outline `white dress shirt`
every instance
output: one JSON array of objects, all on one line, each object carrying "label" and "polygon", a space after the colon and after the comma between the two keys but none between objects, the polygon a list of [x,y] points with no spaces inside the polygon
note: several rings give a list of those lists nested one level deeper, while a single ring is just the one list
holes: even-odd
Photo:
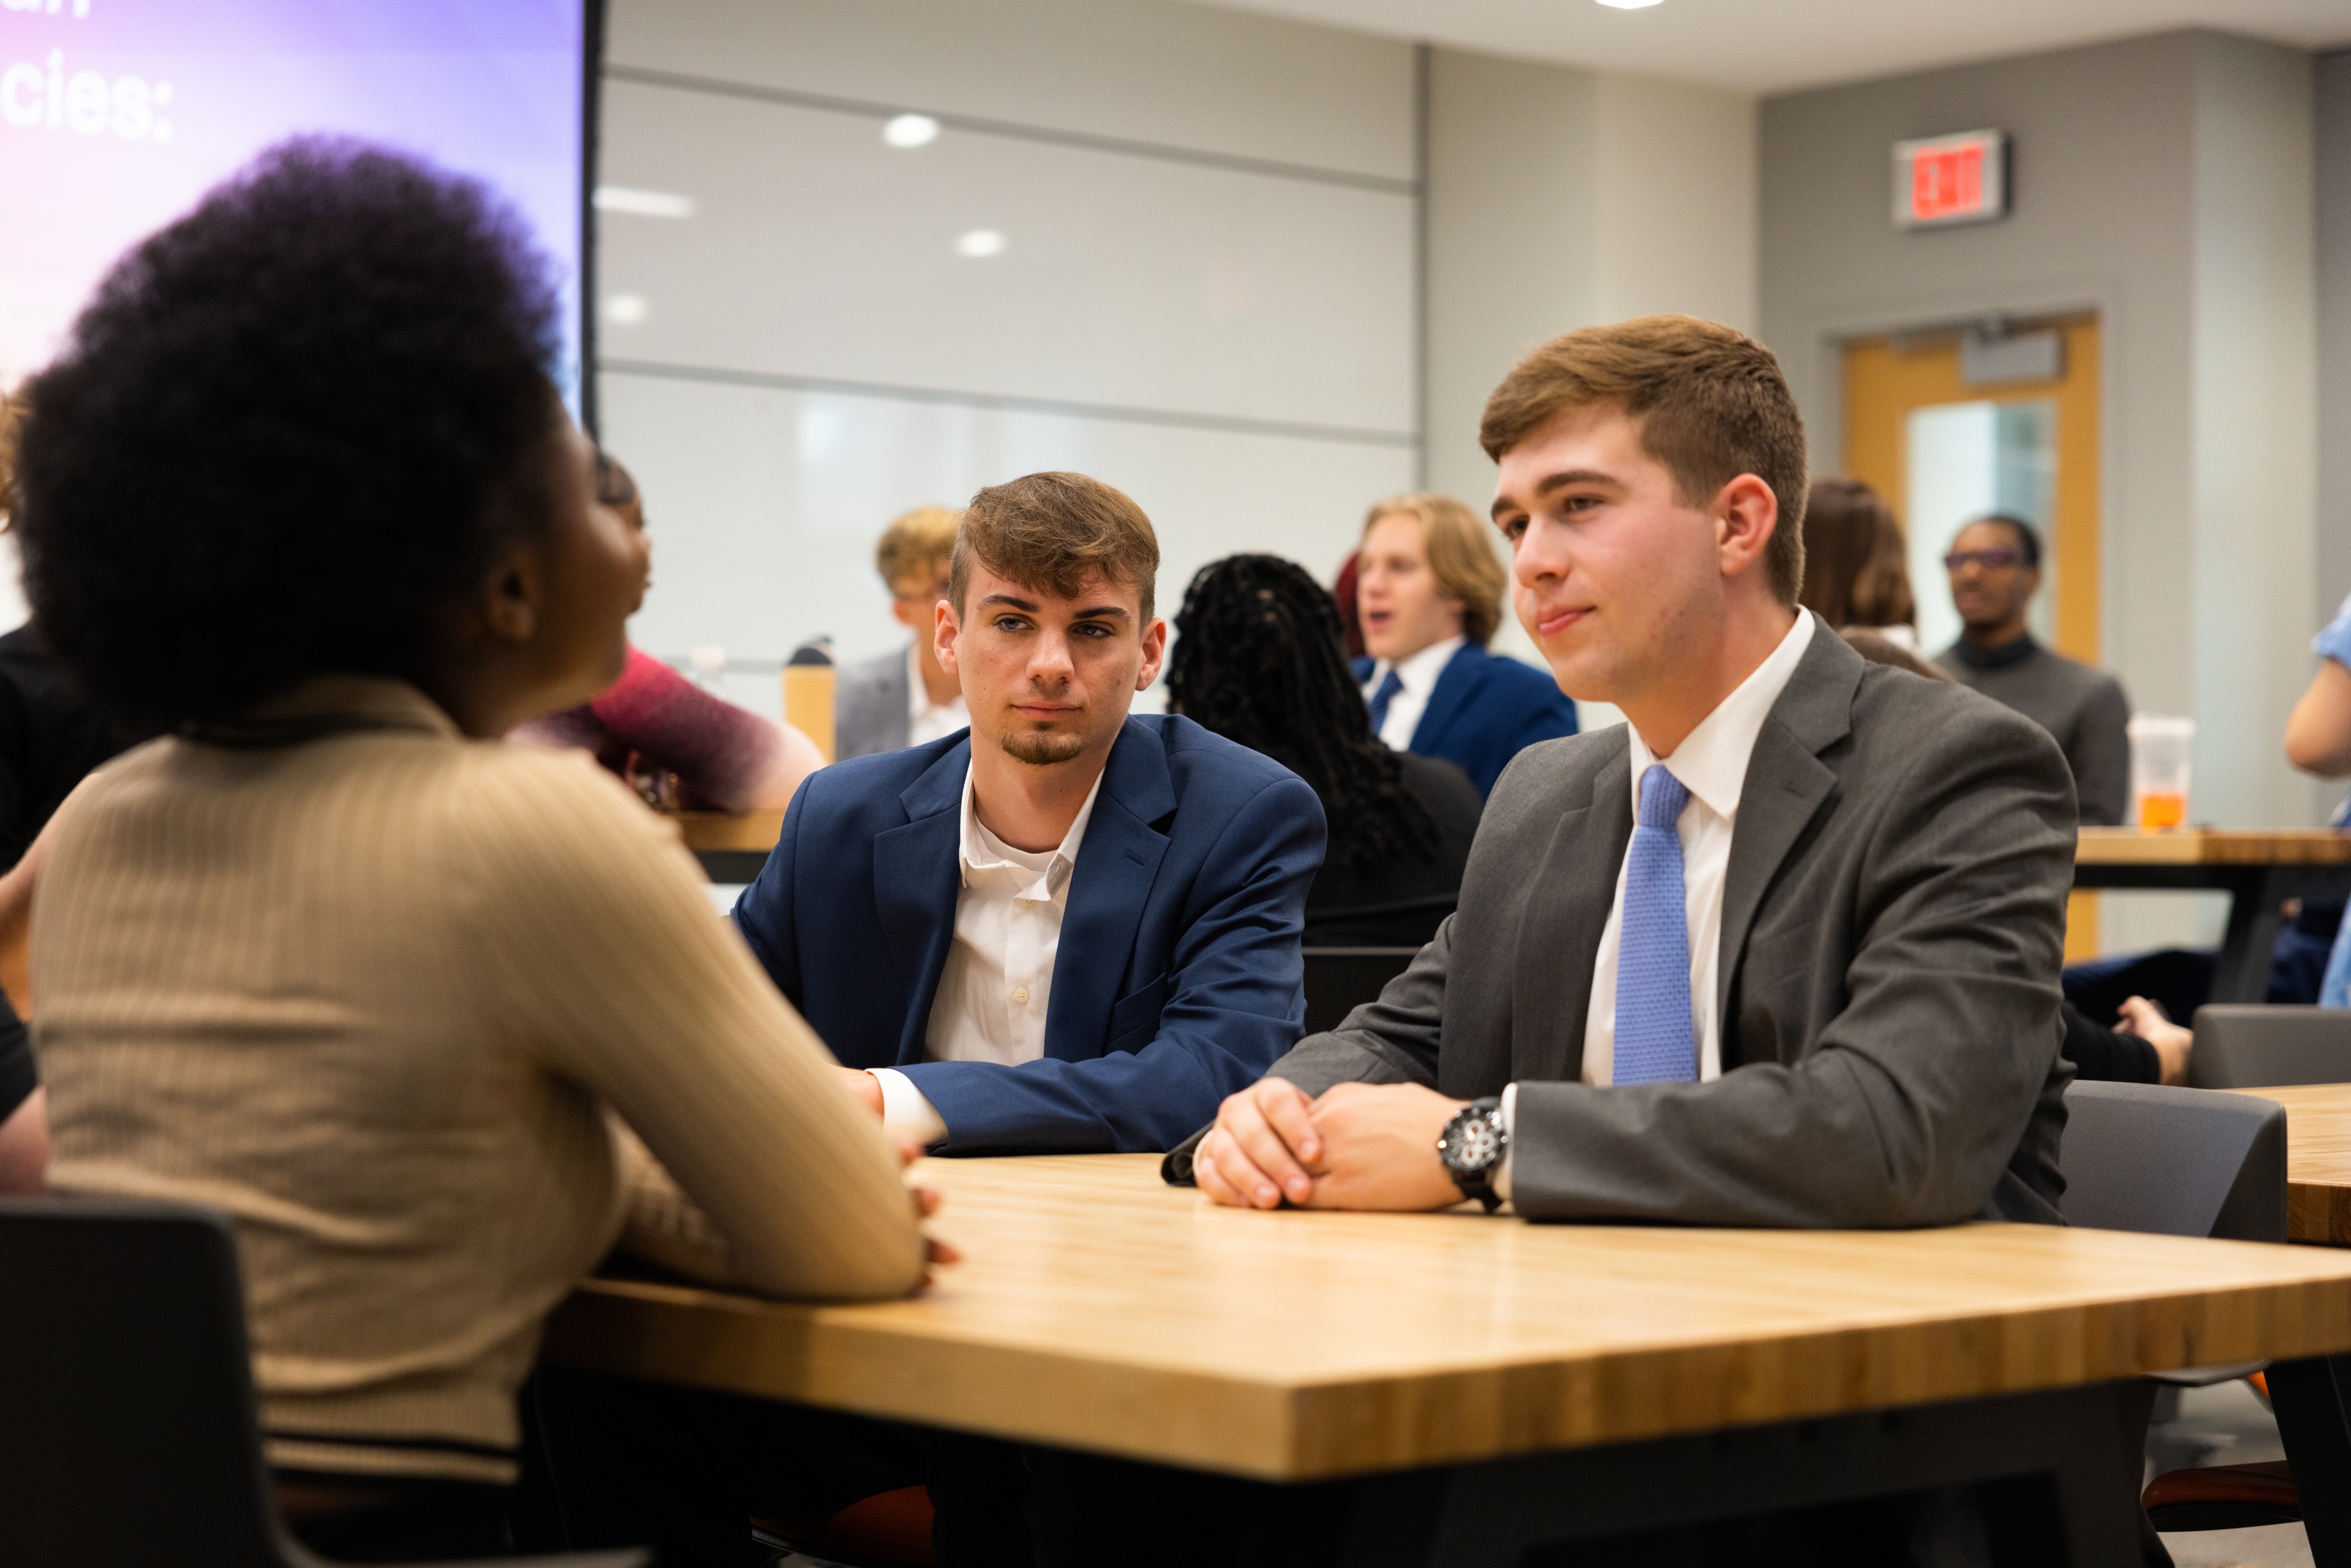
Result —
[{"label": "white dress shirt", "polygon": [[1392,667],[1401,682],[1401,688],[1392,698],[1377,737],[1393,750],[1407,750],[1435,686],[1446,665],[1467,640],[1458,634],[1420,650],[1392,665],[1385,660],[1377,662],[1362,689],[1367,704]]},{"label": "white dress shirt", "polygon": [[[1700,1082],[1721,1074],[1719,975],[1723,900],[1727,871],[1743,784],[1761,726],[1787,685],[1813,635],[1815,617],[1800,610],[1789,632],[1759,666],[1690,732],[1670,757],[1659,760],[1634,725],[1627,724],[1632,797],[1637,817],[1641,779],[1651,764],[1665,766],[1690,794],[1675,826],[1681,844],[1693,1019]],[[1612,904],[1596,952],[1584,1031],[1581,1082],[1604,1087],[1612,1082],[1618,961],[1625,886],[1625,864],[1621,862]],[[1514,1130],[1515,1082],[1504,1093],[1505,1131]],[[1496,1189],[1507,1197],[1507,1164]]]},{"label": "white dress shirt", "polygon": [[[995,1062],[1008,1067],[1041,1059],[1055,964],[1071,873],[1100,789],[1099,777],[1060,845],[1050,852],[1024,852],[1003,842],[977,819],[969,765],[961,795],[960,876],[954,935],[926,1023],[925,1060]],[[908,1134],[926,1145],[946,1135],[946,1126],[934,1106],[904,1073],[885,1068],[872,1070],[883,1089],[884,1130]]]},{"label": "white dress shirt", "polygon": [[918,746],[947,737],[968,726],[967,707],[960,692],[947,704],[936,705],[929,699],[918,642],[910,643],[906,653],[909,674],[909,712],[908,746]]}]

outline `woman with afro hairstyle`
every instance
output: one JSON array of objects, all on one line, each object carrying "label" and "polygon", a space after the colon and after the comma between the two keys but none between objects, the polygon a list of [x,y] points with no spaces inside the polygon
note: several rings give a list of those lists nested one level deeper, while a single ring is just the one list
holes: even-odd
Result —
[{"label": "woman with afro hairstyle", "polygon": [[316,1552],[350,1561],[492,1555],[504,1548],[519,1430],[516,1400],[547,1313],[618,1239],[674,1268],[780,1296],[881,1299],[916,1288],[925,1251],[892,1146],[837,1084],[831,1059],[708,904],[696,868],[667,828],[587,757],[499,743],[515,724],[580,703],[613,682],[646,573],[641,540],[595,496],[593,451],[557,397],[558,297],[517,217],[475,183],[358,143],[303,140],[278,146],[124,256],[26,396],[16,517],[33,616],[57,658],[120,720],[169,732],[91,774],[55,819],[33,920],[32,963],[57,1191],[198,1201],[230,1214],[241,1253],[261,1415],[288,1526]]},{"label": "woman with afro hairstyle", "polygon": [[1467,776],[1453,762],[1387,749],[1371,733],[1366,709],[1345,660],[1336,601],[1300,565],[1270,554],[1238,554],[1204,566],[1186,588],[1166,677],[1172,708],[1215,732],[1280,762],[1307,781],[1322,801],[1329,830],[1329,851],[1309,896],[1305,915],[1305,946],[1418,946],[1453,909],[1483,804]]}]

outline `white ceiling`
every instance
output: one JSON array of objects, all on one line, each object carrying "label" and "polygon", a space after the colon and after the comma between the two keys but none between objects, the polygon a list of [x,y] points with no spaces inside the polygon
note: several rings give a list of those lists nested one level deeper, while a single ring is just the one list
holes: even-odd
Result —
[{"label": "white ceiling", "polygon": [[1669,0],[1642,10],[1615,10],[1589,0],[1207,0],[1231,8],[1481,50],[1766,93],[2191,26],[2207,26],[2312,48],[2351,46],[2351,0]]}]

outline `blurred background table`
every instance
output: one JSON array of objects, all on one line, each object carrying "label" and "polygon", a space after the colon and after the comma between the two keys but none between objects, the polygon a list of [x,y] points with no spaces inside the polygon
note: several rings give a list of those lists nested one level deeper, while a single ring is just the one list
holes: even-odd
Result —
[{"label": "blurred background table", "polygon": [[2056,1473],[2080,1562],[2136,1563],[2134,1491],[2111,1434],[2112,1383],[2152,1371],[2351,1350],[2351,1252],[2011,1224],[1863,1234],[1546,1225],[1463,1212],[1400,1216],[1228,1211],[1159,1181],[1155,1155],[925,1161],[920,1177],[947,1193],[938,1228],[969,1258],[916,1301],[816,1308],[644,1281],[591,1281],[555,1315],[545,1354],[559,1363],[1270,1480],[1298,1481],[1402,1471],[1447,1478],[1442,1562],[1513,1562],[1527,1541],[1646,1525],[1749,1499],[1802,1500],[2043,1470]]},{"label": "blurred background table", "polygon": [[755,879],[778,838],[784,813],[777,810],[734,814],[691,811],[670,813],[686,847],[694,852],[713,883],[747,883]]},{"label": "blurred background table", "polygon": [[2281,906],[2290,898],[2336,897],[2351,892],[2351,836],[2326,830],[2257,830],[2185,829],[2147,831],[2128,828],[2081,828],[2074,882],[2077,888],[2228,892],[2231,904],[2210,999],[2215,1002],[2259,1002],[2263,999],[2274,939],[2282,924]]}]

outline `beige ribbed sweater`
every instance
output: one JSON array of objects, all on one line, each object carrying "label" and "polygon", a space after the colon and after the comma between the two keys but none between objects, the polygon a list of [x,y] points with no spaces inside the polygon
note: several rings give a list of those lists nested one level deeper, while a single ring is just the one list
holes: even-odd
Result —
[{"label": "beige ribbed sweater", "polygon": [[[165,738],[130,753],[87,781],[60,816],[37,902],[32,939],[38,1051],[50,1101],[56,1189],[190,1201],[223,1207],[236,1220],[262,1412],[274,1463],[340,1471],[511,1479],[516,1390],[533,1360],[543,1318],[620,1236],[663,1260],[778,1295],[870,1299],[910,1291],[921,1271],[921,1240],[893,1157],[877,1126],[833,1081],[832,1061],[707,902],[697,871],[670,830],[582,755],[466,740],[421,693],[396,682],[331,676],[271,707],[278,721],[332,715],[350,728],[298,744],[244,749]],[[643,1138],[661,1165],[608,1121],[608,1105]]]}]

